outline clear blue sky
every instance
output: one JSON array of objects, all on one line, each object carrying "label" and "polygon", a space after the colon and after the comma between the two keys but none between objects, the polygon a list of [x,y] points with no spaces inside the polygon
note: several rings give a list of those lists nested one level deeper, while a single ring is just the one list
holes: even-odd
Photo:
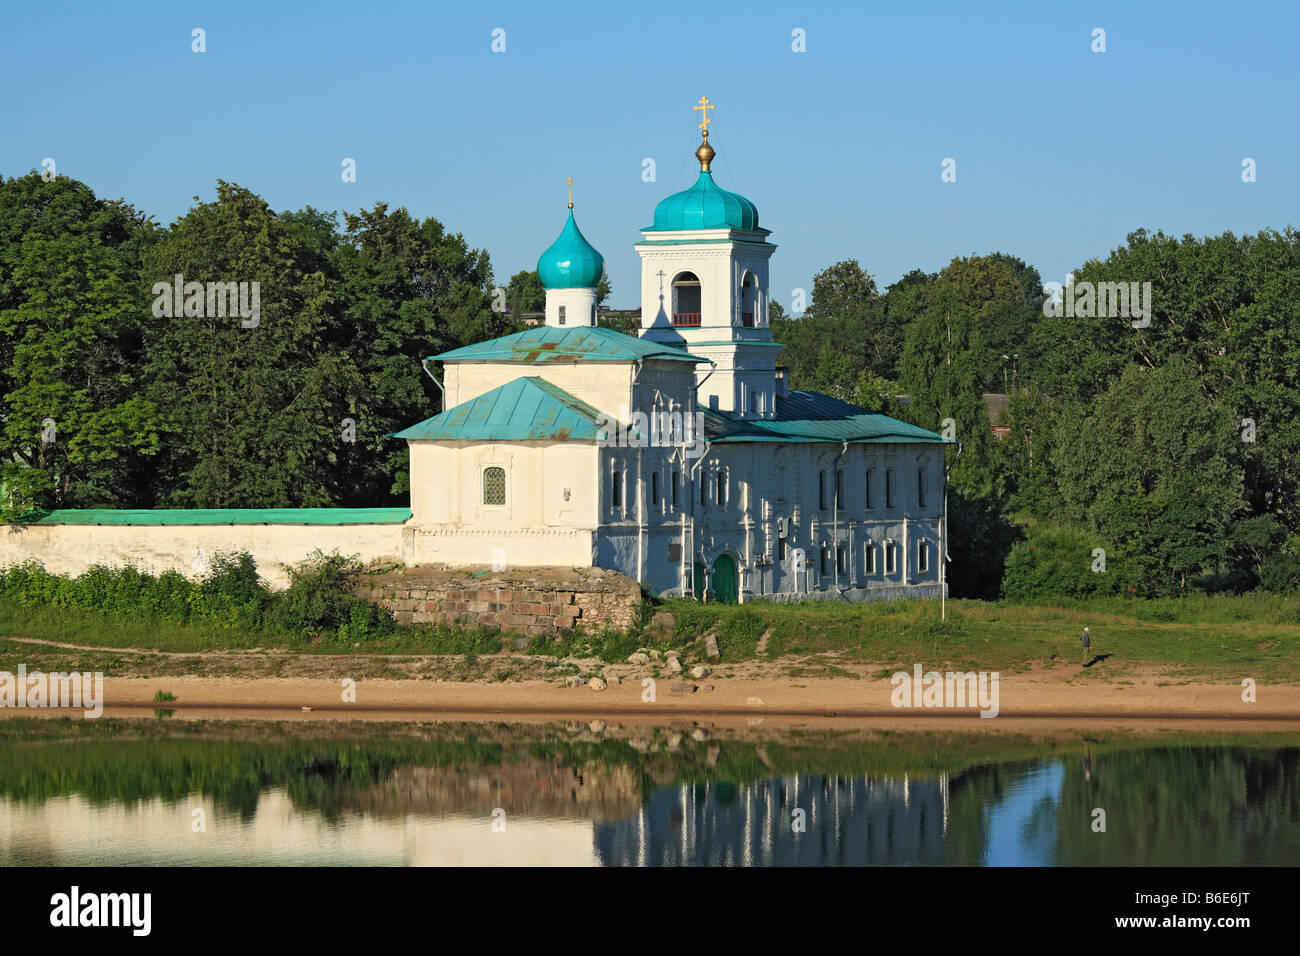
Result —
[{"label": "clear blue sky", "polygon": [[[185,213],[195,195],[210,200],[218,177],[256,190],[276,209],[357,209],[381,200],[439,220],[490,253],[499,282],[534,263],[564,223],[565,176],[575,177],[578,223],[607,260],[616,306],[639,305],[639,261],[632,247],[658,200],[693,181],[698,97],[714,100],[715,177],[753,200],[779,248],[772,264],[772,294],[784,304],[824,266],[855,257],[885,286],[913,267],[936,271],[954,256],[999,250],[1021,256],[1051,281],[1114,247],[1139,225],[1180,235],[1281,228],[1300,219],[1300,136],[1296,115],[1300,14],[1296,3],[844,3],[567,3],[562,5],[404,2],[106,2],[7,3],[0,25],[0,173],[22,175],[48,157],[104,197],[124,197],[166,223]],[[356,158],[358,182],[340,181],[342,158]],[[1257,160],[1257,183],[1241,182],[1242,158]],[[194,27],[206,29],[207,53],[190,51]],[[945,157],[956,159],[957,183],[940,182]],[[1105,28],[1107,53],[1092,53],[1092,30]],[[645,157],[657,160],[657,182],[641,181]],[[492,30],[506,30],[506,53],[492,53]],[[790,49],[795,28],[806,31],[806,53]]]}]

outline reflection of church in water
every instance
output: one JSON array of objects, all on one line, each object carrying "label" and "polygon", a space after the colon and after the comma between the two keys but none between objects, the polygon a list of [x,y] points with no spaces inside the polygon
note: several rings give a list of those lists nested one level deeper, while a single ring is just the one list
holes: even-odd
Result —
[{"label": "reflection of church in water", "polygon": [[[595,825],[595,850],[600,863],[607,866],[944,865],[949,822],[949,783],[947,773],[918,783],[907,778],[818,775],[776,778],[749,784],[708,783],[655,790],[634,817]],[[795,810],[803,810],[803,827],[797,827]]]}]

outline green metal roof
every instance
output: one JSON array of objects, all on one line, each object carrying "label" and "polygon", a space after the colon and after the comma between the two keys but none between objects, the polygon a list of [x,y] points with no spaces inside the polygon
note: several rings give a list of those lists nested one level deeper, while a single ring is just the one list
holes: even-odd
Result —
[{"label": "green metal roof", "polygon": [[790,391],[787,397],[777,399],[777,414],[773,420],[743,419],[728,413],[704,409],[705,437],[712,442],[806,442],[927,443],[950,444],[955,443],[933,432],[819,393],[803,391]]},{"label": "green metal roof", "polygon": [[570,208],[567,221],[558,238],[539,258],[537,269],[542,285],[548,289],[596,289],[604,271],[604,261],[601,255],[584,237],[575,222],[572,208]]},{"label": "green metal roof", "polygon": [[643,232],[674,231],[717,228],[727,228],[751,231],[759,229],[757,207],[747,198],[719,187],[708,170],[701,170],[695,183],[690,188],[667,197],[656,206],[653,224],[644,228]]},{"label": "green metal roof", "polygon": [[266,509],[67,509],[51,511],[33,523],[48,525],[256,525],[260,524],[293,525],[400,524],[411,518],[411,508],[273,508]]},{"label": "green metal roof", "polygon": [[[425,441],[525,441],[529,440],[594,441],[601,437],[601,412],[567,392],[538,377],[521,377],[397,433],[392,437]],[[610,427],[607,419],[603,428]]]},{"label": "green metal roof", "polygon": [[470,345],[430,357],[440,361],[476,361],[533,363],[593,361],[602,362],[627,362],[652,359],[697,363],[707,361],[683,350],[597,326],[554,327],[538,326],[521,332]]}]

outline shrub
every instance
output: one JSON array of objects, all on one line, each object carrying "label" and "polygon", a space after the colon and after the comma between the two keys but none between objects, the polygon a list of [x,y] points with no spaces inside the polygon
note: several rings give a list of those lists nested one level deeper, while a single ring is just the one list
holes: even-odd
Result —
[{"label": "shrub", "polygon": [[1110,569],[1105,573],[1092,572],[1092,549],[1105,546],[1095,536],[1061,525],[1039,524],[1028,528],[1026,538],[1013,545],[1007,559],[1002,585],[1003,596],[1016,599],[1061,595],[1079,597],[1118,593],[1123,586],[1118,569]]},{"label": "shrub", "polygon": [[360,571],[362,567],[356,557],[345,557],[335,553],[327,555],[318,550],[311,553],[307,560],[288,570],[290,585],[286,591],[276,596],[274,619],[281,628],[299,634],[323,634],[336,640],[353,642],[367,640],[391,630],[394,626],[390,615],[378,607],[353,596],[349,576]]}]

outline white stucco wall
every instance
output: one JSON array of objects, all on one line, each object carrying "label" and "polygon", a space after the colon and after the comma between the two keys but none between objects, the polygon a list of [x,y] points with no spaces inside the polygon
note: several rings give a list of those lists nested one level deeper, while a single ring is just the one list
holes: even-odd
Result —
[{"label": "white stucco wall", "polygon": [[300,563],[314,550],[359,556],[364,564],[405,563],[401,524],[375,525],[135,525],[125,526],[65,525],[0,526],[0,565],[7,566],[36,560],[52,573],[74,576],[94,565],[117,567],[131,565],[155,575],[172,569],[189,577],[201,577],[214,554],[248,552],[256,561],[260,575],[275,589],[288,586],[286,567]]},{"label": "white stucco wall", "polygon": [[[585,567],[593,564],[593,535],[597,525],[597,445],[593,442],[411,442],[411,485],[412,516],[406,542],[412,563],[495,564],[511,567],[551,565]],[[484,505],[483,484],[485,469],[499,467],[505,471],[506,493],[504,505]]]}]

